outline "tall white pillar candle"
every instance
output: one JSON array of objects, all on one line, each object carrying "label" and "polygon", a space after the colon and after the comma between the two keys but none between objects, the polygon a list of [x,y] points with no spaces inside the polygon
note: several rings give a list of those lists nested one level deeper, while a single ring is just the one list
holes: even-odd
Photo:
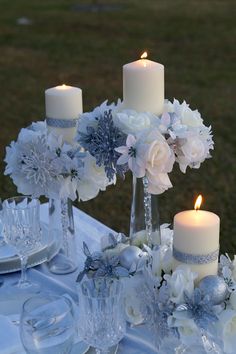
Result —
[{"label": "tall white pillar candle", "polygon": [[144,58],[138,60],[127,64],[123,66],[123,94],[124,108],[129,109],[133,109],[139,112],[148,112],[153,113],[158,115],[163,112],[164,102],[164,66],[156,62],[146,59],[144,54]]},{"label": "tall white pillar candle", "polygon": [[[45,100],[46,118],[49,118],[48,129],[49,132],[53,132],[54,134],[63,136],[63,140],[67,142],[72,143],[76,133],[76,124],[73,124],[73,120],[77,120],[83,111],[82,98],[82,90],[79,88],[65,85],[57,86],[56,87],[50,88],[45,91]],[[62,123],[65,121],[64,128]],[[57,124],[58,120],[60,122]]]},{"label": "tall white pillar candle", "polygon": [[[198,273],[198,277],[197,281],[208,275],[216,275],[218,271],[218,260],[217,253],[219,249],[219,243],[220,221],[219,217],[214,213],[202,210],[188,210],[176,214],[174,218],[174,240],[173,245],[178,254],[180,253],[180,259],[177,255],[176,259],[174,251],[174,268],[181,264],[186,264],[190,266],[191,270]],[[201,258],[205,259],[207,255],[209,262],[205,263],[188,263],[187,259],[191,258],[196,259],[195,256],[204,256]],[[216,257],[212,256],[216,253]]]}]

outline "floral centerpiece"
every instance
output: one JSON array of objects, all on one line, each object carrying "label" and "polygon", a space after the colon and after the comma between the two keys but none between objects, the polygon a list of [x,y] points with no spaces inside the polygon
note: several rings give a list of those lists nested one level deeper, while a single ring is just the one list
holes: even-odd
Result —
[{"label": "floral centerpiece", "polygon": [[154,194],[160,194],[172,186],[169,176],[175,162],[179,165],[181,171],[185,173],[187,167],[194,168],[199,168],[202,162],[209,157],[214,144],[212,138],[211,127],[206,127],[200,114],[197,110],[193,111],[185,101],[181,104],[177,99],[172,102],[168,101],[165,102],[164,113],[160,116],[146,112],[142,113],[137,113],[136,111],[124,109],[122,104],[119,100],[117,105],[113,104],[109,105],[105,101],[101,106],[97,107],[91,112],[83,114],[79,121],[76,141],[95,158],[97,166],[103,168],[110,183],[112,183],[117,175],[124,176],[129,169],[135,177],[140,178],[146,176],[148,180],[148,192]]},{"label": "floral centerpiece", "polygon": [[125,300],[127,320],[134,325],[145,324],[149,329],[155,343],[161,353],[165,353],[164,348],[169,348],[173,345],[187,351],[187,347],[192,349],[191,353],[222,353],[231,354],[235,353],[235,328],[234,324],[236,319],[236,255],[232,262],[228,255],[220,255],[219,274],[215,276],[208,276],[204,278],[196,285],[197,274],[191,271],[188,266],[179,266],[173,271],[172,257],[173,243],[173,233],[168,224],[162,224],[161,229],[161,244],[152,249],[145,245],[146,239],[134,239],[131,246],[126,238],[119,233],[115,238],[112,234],[105,237],[107,246],[103,246],[103,252],[91,254],[85,244],[84,248],[86,259],[84,270],[79,274],[78,281],[82,279],[85,273],[93,277],[126,277],[121,281],[125,281]]},{"label": "floral centerpiece", "polygon": [[93,198],[98,194],[100,190],[105,190],[106,186],[115,181],[109,181],[105,173],[104,169],[97,166],[95,158],[87,152],[81,150],[81,146],[77,144],[71,144],[62,141],[62,138],[48,133],[45,121],[39,121],[26,128],[21,129],[16,142],[12,142],[10,146],[6,148],[6,156],[5,161],[7,165],[6,167],[5,174],[10,175],[14,183],[17,187],[19,193],[36,197],[43,196],[50,198],[66,198],[83,200],[88,200]]},{"label": "floral centerpiece", "polygon": [[211,127],[206,127],[198,110],[192,111],[185,101],[181,104],[177,99],[172,102],[166,101],[163,114],[159,116],[148,113],[138,113],[132,110],[124,110],[121,102],[109,105],[105,102],[91,112],[82,114],[78,123],[78,129],[75,143],[71,144],[64,142],[61,137],[48,133],[46,123],[42,122],[33,123],[30,127],[21,129],[16,142],[12,142],[6,151],[6,167],[5,174],[10,175],[20,193],[36,196],[44,195],[50,198],[54,197],[87,200],[95,197],[100,190],[105,190],[108,185],[116,183],[117,174],[123,177],[129,169],[135,177],[140,178],[146,176],[148,180],[148,191],[153,194],[160,194],[172,186],[169,175],[173,168],[175,161],[179,166],[181,171],[185,173],[187,167],[198,168],[205,159],[210,157],[210,152],[214,145],[211,132]]}]

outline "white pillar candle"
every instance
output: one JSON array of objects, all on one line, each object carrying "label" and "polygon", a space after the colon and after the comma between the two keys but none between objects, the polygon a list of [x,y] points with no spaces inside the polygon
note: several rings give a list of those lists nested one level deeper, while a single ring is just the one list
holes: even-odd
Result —
[{"label": "white pillar candle", "polygon": [[164,105],[164,66],[156,62],[146,59],[146,53],[143,53],[143,58],[133,62],[127,64],[123,66],[123,94],[124,108],[129,109],[133,109],[138,112],[148,112],[153,113],[158,115],[162,114]]},{"label": "white pillar candle", "polygon": [[[174,239],[173,246],[177,251],[185,254],[194,256],[212,254],[219,249],[219,242],[220,220],[218,216],[211,212],[196,209],[194,210],[190,210],[181,212],[175,215],[174,220]],[[203,264],[187,264],[190,266],[191,270],[198,273],[198,277],[197,281],[208,275],[216,275],[218,271],[218,258],[213,261]],[[186,264],[186,262],[178,260],[174,258],[174,268],[181,264]]]},{"label": "white pillar candle", "polygon": [[[65,85],[56,86],[57,87],[50,88],[45,91],[45,100],[46,118],[50,118],[60,120],[74,120],[78,119],[80,115],[83,111],[82,100],[82,90],[79,88]],[[74,138],[76,133],[76,126],[72,127],[62,128],[63,127],[49,126],[48,124],[48,131],[53,133],[57,135],[62,135],[65,142],[73,143]]]}]

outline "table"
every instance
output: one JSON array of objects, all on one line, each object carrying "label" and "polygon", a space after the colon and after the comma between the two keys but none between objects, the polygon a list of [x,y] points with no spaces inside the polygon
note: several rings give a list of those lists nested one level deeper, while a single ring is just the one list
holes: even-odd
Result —
[{"label": "table", "polygon": [[[84,260],[85,258],[82,252],[82,244],[85,240],[92,252],[100,248],[100,241],[102,236],[114,231],[88,215],[76,208],[74,208],[74,215],[76,235],[77,252],[79,263],[79,269],[82,269]],[[29,278],[40,283],[43,291],[50,291],[60,295],[67,294],[70,296],[77,302],[76,279],[78,271],[67,275],[55,275],[50,272],[46,264],[42,264],[42,265],[29,269],[28,274]],[[118,354],[142,354],[146,353],[148,354],[157,353],[150,342],[147,332],[144,328],[129,328],[126,336],[119,345]],[[20,313],[22,304],[25,299],[14,298],[12,294],[6,293],[5,285],[15,281],[19,278],[19,273],[8,274],[3,275],[4,281],[4,286],[0,288],[0,315],[12,315]],[[48,205],[44,203],[41,207],[41,220],[46,223],[48,223]],[[4,351],[4,354],[23,354],[24,350],[19,350],[17,351]],[[79,354],[74,347],[73,354]],[[5,330],[0,325],[0,332]],[[0,342],[0,354],[2,354],[1,346]]]}]

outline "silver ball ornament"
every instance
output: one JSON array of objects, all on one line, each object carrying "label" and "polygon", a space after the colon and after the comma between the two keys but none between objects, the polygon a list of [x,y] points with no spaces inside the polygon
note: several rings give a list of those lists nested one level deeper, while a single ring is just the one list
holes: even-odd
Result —
[{"label": "silver ball ornament", "polygon": [[122,250],[119,256],[121,266],[129,270],[131,266],[134,262],[137,263],[140,257],[140,255],[142,252],[138,247],[134,246],[129,246]]},{"label": "silver ball ornament", "polygon": [[203,294],[205,295],[209,295],[211,300],[215,306],[216,305],[222,303],[226,298],[228,294],[228,291],[227,286],[223,278],[220,277],[216,275],[211,275],[204,277],[199,283],[199,287]]}]

